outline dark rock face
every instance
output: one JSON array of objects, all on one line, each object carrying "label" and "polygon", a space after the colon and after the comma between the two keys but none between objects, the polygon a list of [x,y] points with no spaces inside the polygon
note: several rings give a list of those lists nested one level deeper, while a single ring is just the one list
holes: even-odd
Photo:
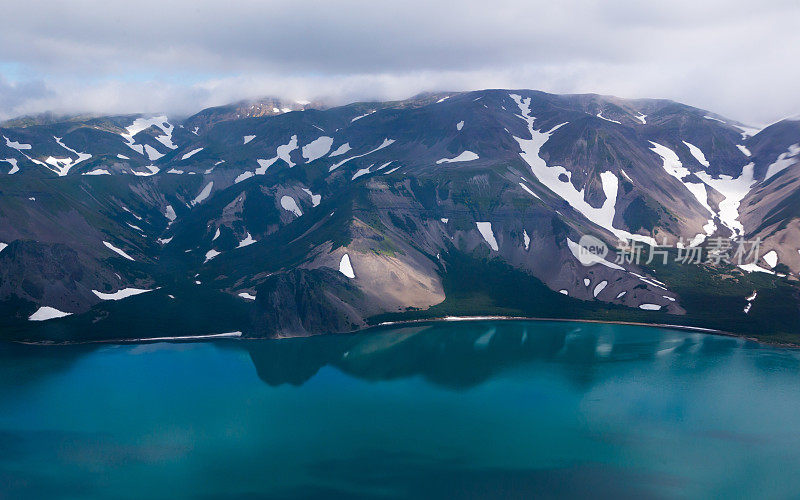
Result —
[{"label": "dark rock face", "polygon": [[257,297],[253,313],[253,331],[257,336],[286,337],[307,336],[320,333],[338,333],[352,331],[364,326],[364,317],[370,308],[363,293],[338,272],[325,268],[318,269],[296,269],[269,276],[264,283],[257,288]]},{"label": "dark rock face", "polygon": [[[776,253],[779,271],[800,271],[800,205],[796,196],[800,173],[800,122],[785,120],[756,133],[736,122],[702,110],[665,100],[629,100],[597,95],[555,95],[529,90],[489,90],[476,92],[420,95],[406,101],[358,103],[327,109],[315,104],[289,104],[267,99],[208,109],[180,122],[165,116],[49,117],[20,119],[0,126],[0,312],[0,327],[8,338],[76,340],[164,335],[163,324],[180,335],[240,332],[249,337],[281,337],[352,331],[386,320],[477,314],[537,315],[693,324],[713,328],[786,333],[794,328],[798,309],[794,274],[785,278],[723,266],[662,266],[612,263],[621,237],[673,245],[732,236],[731,209],[747,237],[760,237]],[[611,247],[604,263],[586,266],[577,259],[576,241],[590,233]],[[73,315],[35,324],[26,318],[45,305]],[[152,291],[116,301],[100,297],[130,288]],[[768,322],[777,307],[784,322]],[[760,297],[744,312],[754,288]],[[722,324],[707,312],[731,319]]]},{"label": "dark rock face", "polygon": [[79,311],[85,303],[95,303],[98,297],[90,291],[94,289],[102,291],[116,285],[118,281],[112,273],[96,268],[90,260],[83,257],[73,249],[63,244],[46,244],[33,241],[18,240],[11,243],[0,255],[0,294],[7,297],[12,296],[35,303],[46,303],[66,312]]}]

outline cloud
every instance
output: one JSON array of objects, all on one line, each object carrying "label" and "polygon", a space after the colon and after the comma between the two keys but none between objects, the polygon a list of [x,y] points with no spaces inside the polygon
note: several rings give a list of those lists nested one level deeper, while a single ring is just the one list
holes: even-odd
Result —
[{"label": "cloud", "polygon": [[0,81],[0,92],[13,87],[13,98],[0,98],[0,116],[42,111],[147,112],[155,110],[186,114],[207,106],[266,94],[289,98],[325,96],[333,101],[406,97],[423,90],[464,90],[494,87],[534,88],[554,92],[598,92],[630,97],[668,97],[747,121],[764,122],[800,111],[800,97],[795,89],[800,70],[796,62],[800,31],[795,28],[800,8],[794,0],[762,3],[714,0],[703,2],[684,0],[662,3],[622,0],[612,4],[581,0],[551,2],[516,0],[435,2],[417,0],[370,2],[350,0],[327,1],[293,0],[220,2],[201,0],[111,2],[96,0],[5,0],[3,17],[16,20],[0,30],[0,68],[13,67],[15,74]]}]

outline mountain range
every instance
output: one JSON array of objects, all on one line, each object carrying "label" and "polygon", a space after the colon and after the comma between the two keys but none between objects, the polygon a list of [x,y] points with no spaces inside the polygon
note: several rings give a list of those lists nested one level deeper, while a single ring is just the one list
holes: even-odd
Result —
[{"label": "mountain range", "polygon": [[[759,130],[709,111],[667,100],[621,98],[598,95],[557,95],[531,90],[487,90],[424,94],[404,101],[355,103],[343,106],[265,99],[209,108],[185,119],[148,115],[23,117],[0,125],[0,338],[37,342],[73,342],[217,335],[271,338],[349,332],[390,322],[457,316],[487,315],[620,321],[694,326],[787,343],[800,342],[800,119],[785,119]],[[756,255],[744,264],[709,258],[722,244],[734,247],[742,240],[761,242]],[[666,260],[636,261],[614,259],[625,241],[666,251]],[[609,253],[586,262],[580,242],[588,234],[608,246]],[[704,257],[694,264],[679,261],[692,248]]]}]

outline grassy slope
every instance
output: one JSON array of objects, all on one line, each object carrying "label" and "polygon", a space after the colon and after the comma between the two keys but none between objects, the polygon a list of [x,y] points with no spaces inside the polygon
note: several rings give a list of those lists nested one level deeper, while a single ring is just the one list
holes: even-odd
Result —
[{"label": "grassy slope", "polygon": [[[562,295],[551,290],[538,280],[510,266],[498,259],[486,260],[452,252],[443,257],[449,269],[442,279],[447,297],[445,301],[429,309],[385,314],[370,318],[370,323],[431,318],[453,315],[499,315],[673,324],[710,328],[756,337],[766,341],[800,344],[800,316],[798,309],[798,289],[796,285],[763,273],[741,274],[731,268],[722,271],[703,266],[691,266],[672,263],[654,268],[652,274],[681,296],[687,315],[676,315],[655,311],[645,311],[599,302],[582,301]],[[749,314],[744,314],[745,298],[758,289],[758,295]]]}]

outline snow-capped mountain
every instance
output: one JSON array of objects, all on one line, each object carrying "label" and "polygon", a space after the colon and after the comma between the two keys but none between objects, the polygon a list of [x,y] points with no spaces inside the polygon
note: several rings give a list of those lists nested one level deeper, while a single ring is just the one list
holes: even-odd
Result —
[{"label": "snow-capped mountain", "polygon": [[[630,100],[598,95],[556,95],[527,90],[490,90],[473,92],[429,94],[398,102],[369,102],[325,109],[315,103],[264,100],[208,109],[181,121],[165,116],[122,116],[13,121],[0,128],[0,306],[5,337],[38,340],[75,340],[196,335],[240,331],[246,336],[291,336],[350,331],[385,321],[467,314],[588,318],[683,324],[786,338],[799,331],[796,274],[800,269],[800,204],[795,200],[800,176],[800,121],[784,120],[759,131],[710,112],[666,100]],[[615,262],[613,253],[588,266],[579,259],[581,236],[592,235],[615,249],[621,240],[671,246],[670,263]],[[760,259],[748,265],[674,263],[679,252],[737,238],[762,238]]]}]

